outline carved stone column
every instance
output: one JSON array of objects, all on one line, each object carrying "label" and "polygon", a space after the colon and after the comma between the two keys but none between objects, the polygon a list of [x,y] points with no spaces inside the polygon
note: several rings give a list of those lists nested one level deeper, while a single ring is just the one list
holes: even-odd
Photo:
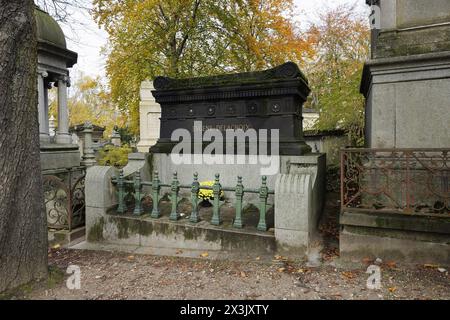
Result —
[{"label": "carved stone column", "polygon": [[115,146],[120,147],[121,145],[121,137],[119,133],[116,128],[115,126],[114,128],[111,137],[111,143]]},{"label": "carved stone column", "polygon": [[87,167],[89,167],[95,165],[96,161],[95,160],[95,156],[93,148],[92,134],[93,130],[93,125],[88,120],[84,125],[84,130],[82,131],[84,138],[83,137],[84,142],[83,155],[82,159],[81,164]]},{"label": "carved stone column", "polygon": [[48,105],[47,107],[48,99],[47,95],[48,93],[45,83],[45,78],[48,77],[48,73],[43,70],[38,70],[38,108],[39,128],[40,142],[49,142],[48,118]]},{"label": "carved stone column", "polygon": [[71,143],[71,137],[69,134],[69,118],[67,100],[67,87],[70,86],[69,76],[62,76],[57,80],[58,94],[58,128],[56,136],[56,143],[69,144]]}]

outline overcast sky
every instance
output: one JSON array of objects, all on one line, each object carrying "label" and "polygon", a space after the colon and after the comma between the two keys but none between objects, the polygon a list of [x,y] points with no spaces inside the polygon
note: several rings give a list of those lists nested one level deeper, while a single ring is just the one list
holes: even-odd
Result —
[{"label": "overcast sky", "polygon": [[[78,70],[88,75],[94,76],[99,75],[104,79],[105,73],[104,67],[106,58],[101,53],[101,48],[107,44],[107,33],[103,30],[99,28],[87,12],[74,12],[73,17],[81,23],[71,28],[67,26],[62,26],[65,33],[68,38],[68,49],[78,52],[78,62],[72,70],[72,77],[76,77]],[[294,0],[296,7],[296,16],[302,27],[306,27],[309,23],[314,21],[317,17],[317,13],[327,7],[332,8],[342,4],[355,5],[355,10],[362,13],[366,12],[368,8],[363,0]]]}]

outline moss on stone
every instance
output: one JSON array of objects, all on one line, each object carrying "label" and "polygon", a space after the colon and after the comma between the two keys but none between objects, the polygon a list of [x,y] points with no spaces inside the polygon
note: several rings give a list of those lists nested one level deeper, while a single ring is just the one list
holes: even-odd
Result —
[{"label": "moss on stone", "polygon": [[130,237],[130,234],[140,234],[140,227],[141,221],[137,219],[122,218],[116,217],[110,217],[109,222],[111,222],[115,224],[117,228],[118,232],[118,235],[117,235],[119,239],[126,239]]},{"label": "moss on stone", "polygon": [[223,246],[222,232],[221,231],[209,230],[207,230],[205,236],[205,240],[211,242],[218,242],[220,241],[222,248]]},{"label": "moss on stone", "polygon": [[382,32],[378,38],[375,53],[375,58],[381,58],[401,56],[405,56],[450,50],[450,27],[446,26],[436,26],[427,28],[410,30],[400,32],[396,31],[392,31]]},{"label": "moss on stone", "polygon": [[46,12],[40,9],[41,8],[36,8],[34,12],[35,12],[37,35],[38,40],[41,41],[52,43],[52,44],[65,49],[66,47],[66,43],[65,36],[61,28],[57,22]]},{"label": "moss on stone", "polygon": [[148,236],[153,233],[153,224],[151,221],[143,220],[140,225],[139,234],[143,236]]},{"label": "moss on stone", "polygon": [[91,242],[102,241],[104,240],[103,234],[103,230],[105,222],[104,218],[102,216],[88,231],[87,240]]},{"label": "moss on stone", "polygon": [[49,266],[48,271],[48,277],[47,282],[48,288],[52,289],[62,282],[64,279],[65,274],[64,273],[61,269],[58,268],[53,266]]}]

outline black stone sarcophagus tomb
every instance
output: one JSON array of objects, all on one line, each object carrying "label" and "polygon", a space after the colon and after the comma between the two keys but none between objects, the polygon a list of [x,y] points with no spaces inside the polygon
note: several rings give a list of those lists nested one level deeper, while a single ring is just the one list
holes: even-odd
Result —
[{"label": "black stone sarcophagus tomb", "polygon": [[310,91],[307,80],[296,64],[291,61],[274,68],[263,71],[220,75],[216,76],[180,79],[165,77],[156,77],[153,84],[155,89],[152,93],[156,100],[161,106],[160,138],[156,144],[149,149],[151,153],[170,153],[178,141],[171,141],[171,135],[174,130],[180,128],[185,128],[193,134],[194,126],[194,121],[202,121],[202,129],[218,129],[225,132],[226,129],[270,129],[279,129],[279,155],[300,155],[310,152],[310,147],[304,142],[302,127],[302,106]]}]

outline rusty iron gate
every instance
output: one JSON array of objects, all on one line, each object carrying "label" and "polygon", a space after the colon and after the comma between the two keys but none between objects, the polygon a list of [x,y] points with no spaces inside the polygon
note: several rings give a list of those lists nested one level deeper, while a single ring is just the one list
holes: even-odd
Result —
[{"label": "rusty iron gate", "polygon": [[85,224],[85,167],[77,167],[73,168],[43,171],[43,187],[44,191],[45,207],[47,218],[47,224],[49,229],[66,229],[70,231]]}]

